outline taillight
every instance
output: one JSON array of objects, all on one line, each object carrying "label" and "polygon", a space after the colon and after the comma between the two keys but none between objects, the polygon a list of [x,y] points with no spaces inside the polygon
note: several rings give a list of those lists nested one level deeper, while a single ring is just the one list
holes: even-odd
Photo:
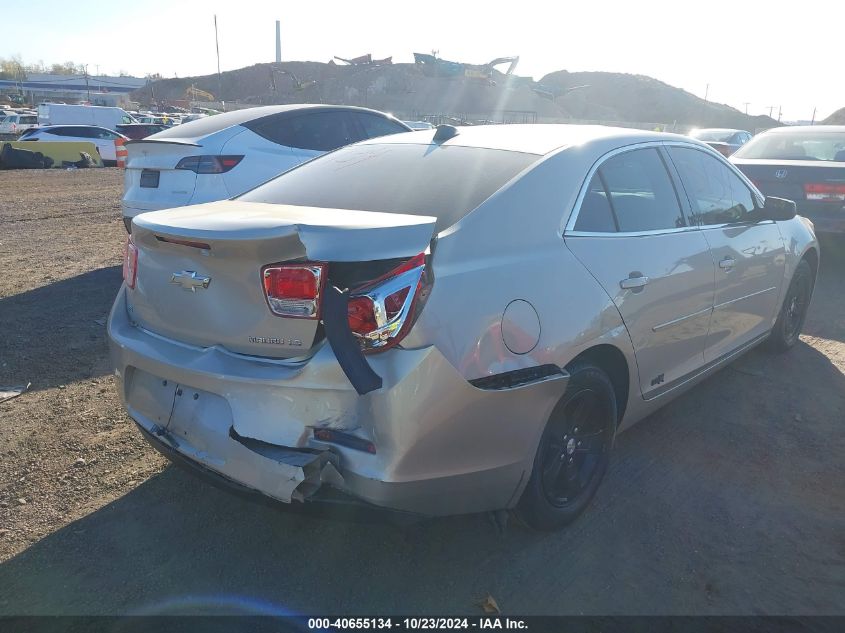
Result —
[{"label": "taillight", "polygon": [[243,155],[232,155],[226,156],[208,155],[185,157],[178,162],[175,169],[182,170],[189,170],[199,174],[215,174],[226,173],[239,164],[244,157]]},{"label": "taillight", "polygon": [[845,201],[845,184],[817,183],[808,183],[804,185],[806,200],[827,201],[836,202]]},{"label": "taillight", "polygon": [[324,273],[326,265],[321,263],[306,262],[293,264],[273,264],[262,269],[262,276],[266,299],[271,310],[275,315],[292,318],[319,319],[320,297],[325,279]]},{"label": "taillight", "polygon": [[130,236],[127,240],[125,248],[123,266],[123,280],[130,289],[134,289],[136,284],[137,270],[138,251],[137,247]]},{"label": "taillight", "polygon": [[432,282],[426,268],[426,255],[421,253],[400,265],[383,276],[357,289],[351,290],[348,302],[348,323],[351,330],[359,341],[363,350],[370,353],[386,350],[398,344],[409,332],[430,291]]}]

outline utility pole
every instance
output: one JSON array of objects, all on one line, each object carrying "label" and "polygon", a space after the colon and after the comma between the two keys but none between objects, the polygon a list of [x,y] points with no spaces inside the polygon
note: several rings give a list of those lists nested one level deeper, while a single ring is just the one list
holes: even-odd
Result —
[{"label": "utility pole", "polygon": [[777,106],[779,107],[778,122],[781,122],[782,112],[782,106]]},{"label": "utility pole", "polygon": [[222,80],[220,68],[219,44],[218,37],[217,17],[214,13],[215,40],[217,59],[218,88],[218,98],[223,104],[222,93]]},{"label": "utility pole", "polygon": [[772,118],[773,112],[773,110],[775,106],[768,106],[769,110],[769,118]]},{"label": "utility pole", "polygon": [[745,114],[748,115],[748,107],[750,104],[750,102],[744,102],[745,110]]},{"label": "utility pole", "polygon": [[90,87],[89,85],[88,64],[84,65],[84,76],[86,85],[87,99],[87,100],[90,105]]},{"label": "utility pole", "polygon": [[815,119],[816,117],[817,107],[814,107],[811,123],[811,125],[814,125]]}]

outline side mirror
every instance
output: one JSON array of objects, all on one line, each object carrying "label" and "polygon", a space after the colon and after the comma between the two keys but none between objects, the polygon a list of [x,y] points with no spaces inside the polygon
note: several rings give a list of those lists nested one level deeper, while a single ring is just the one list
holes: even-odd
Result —
[{"label": "side mirror", "polygon": [[761,213],[761,219],[779,221],[785,221],[794,218],[797,214],[796,203],[791,200],[770,196],[765,197],[765,203]]}]

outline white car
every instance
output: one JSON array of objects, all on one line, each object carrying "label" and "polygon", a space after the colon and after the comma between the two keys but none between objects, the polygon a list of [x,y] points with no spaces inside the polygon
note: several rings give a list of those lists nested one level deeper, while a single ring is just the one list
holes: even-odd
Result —
[{"label": "white car", "polygon": [[20,141],[69,142],[89,142],[95,145],[105,165],[112,165],[116,164],[116,150],[114,140],[119,139],[129,140],[128,137],[103,127],[83,125],[56,125],[36,128],[29,131],[20,137]]},{"label": "white car", "polygon": [[327,152],[360,140],[409,131],[408,126],[389,115],[374,110],[345,106],[295,104],[259,107],[223,113],[180,125],[143,139],[129,142],[122,206],[125,226],[130,230],[132,218],[142,212],[222,200],[243,193],[295,166]]},{"label": "white car", "polygon": [[11,114],[4,117],[0,125],[0,134],[20,134],[32,128],[37,127],[38,121],[36,115],[22,114]]}]

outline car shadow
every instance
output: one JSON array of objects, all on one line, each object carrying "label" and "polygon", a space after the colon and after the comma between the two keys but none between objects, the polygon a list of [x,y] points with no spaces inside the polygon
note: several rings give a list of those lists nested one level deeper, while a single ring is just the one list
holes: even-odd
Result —
[{"label": "car shadow", "polygon": [[[824,235],[820,237],[821,265],[811,306],[803,331],[804,335],[845,342],[845,295],[843,291],[845,275],[845,238],[837,236]],[[814,308],[814,304],[821,305]]]},{"label": "car shadow", "polygon": [[95,270],[14,295],[0,298],[0,385],[32,384],[31,389],[42,389],[108,373],[108,352],[105,331],[105,320],[122,281],[122,273],[119,265]]},{"label": "car shadow", "polygon": [[253,503],[210,486],[172,466],[120,498],[36,542],[0,566],[0,614],[170,614],[189,613],[408,614],[483,613],[477,603],[490,593],[506,614],[592,614],[837,613],[845,608],[840,579],[845,559],[841,512],[845,504],[841,455],[845,447],[841,425],[845,402],[845,377],[823,354],[803,343],[784,356],[753,351],[619,437],[611,468],[590,509],[570,527],[558,533],[536,533],[511,522],[502,533],[486,515],[457,516],[404,526],[319,519]]}]

